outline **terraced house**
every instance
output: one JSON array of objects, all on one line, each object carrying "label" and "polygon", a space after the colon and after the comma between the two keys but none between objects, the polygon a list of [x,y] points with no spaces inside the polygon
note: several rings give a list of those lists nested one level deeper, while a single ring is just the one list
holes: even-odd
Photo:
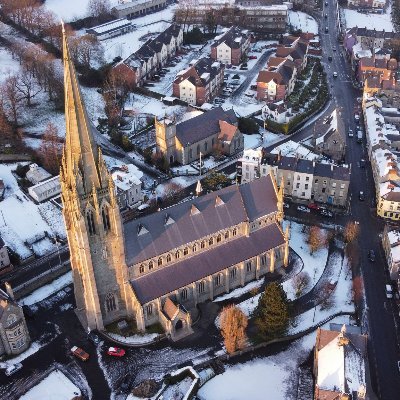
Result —
[{"label": "terraced house", "polygon": [[210,58],[202,58],[198,60],[193,60],[188,68],[178,73],[173,83],[173,96],[177,97],[189,104],[200,106],[206,102],[210,102],[219,92],[224,81],[224,72],[225,68],[223,64]]},{"label": "terraced house", "polygon": [[114,66],[114,70],[120,75],[124,77],[127,84],[133,87],[142,86],[145,81],[152,78],[166,63],[168,59],[174,56],[181,47],[183,40],[183,31],[180,25],[171,24],[164,32],[160,33],[157,37],[146,42],[135,52]]},{"label": "terraced house", "polygon": [[[191,318],[197,315],[197,305],[245,284],[287,265],[289,256],[288,231],[282,231],[283,207],[283,189],[279,190],[273,177],[269,176],[242,186],[231,186],[137,219],[123,225],[112,178],[105,165],[101,151],[95,144],[92,126],[87,116],[64,32],[63,39],[65,98],[65,112],[67,124],[66,144],[64,149],[60,177],[62,190],[63,214],[69,245],[76,303],[76,312],[85,329],[107,329],[107,325],[122,320],[130,320],[141,331],[158,322],[174,340],[191,333]],[[188,133],[197,135],[208,128],[203,119],[193,122],[193,117]],[[219,140],[225,140],[231,131],[220,127]],[[227,122],[219,119],[222,126]],[[218,111],[223,117],[223,109]]]}]

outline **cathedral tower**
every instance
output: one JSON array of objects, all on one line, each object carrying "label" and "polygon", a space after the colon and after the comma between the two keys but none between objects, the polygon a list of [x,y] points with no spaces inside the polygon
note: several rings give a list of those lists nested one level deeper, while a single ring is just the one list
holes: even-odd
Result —
[{"label": "cathedral tower", "polygon": [[132,317],[129,297],[130,289],[125,258],[122,225],[112,179],[106,168],[101,151],[96,145],[93,135],[93,128],[88,118],[82,99],[74,67],[70,55],[65,31],[63,28],[63,50],[66,128],[66,138],[60,174],[62,192],[63,214],[68,239],[73,276],[77,315],[85,328],[103,330],[104,326],[118,319]]}]

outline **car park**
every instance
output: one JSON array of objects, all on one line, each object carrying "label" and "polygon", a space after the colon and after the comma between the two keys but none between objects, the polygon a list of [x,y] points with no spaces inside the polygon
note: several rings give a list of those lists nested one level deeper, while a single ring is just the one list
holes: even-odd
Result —
[{"label": "car park", "polygon": [[375,252],[373,250],[369,250],[368,255],[369,260],[372,262],[376,261],[375,260]]},{"label": "car park", "polygon": [[73,346],[71,349],[72,354],[76,357],[83,361],[87,361],[89,358],[89,354],[82,349],[76,346]]},{"label": "car park", "polygon": [[364,201],[365,199],[365,195],[363,191],[360,191],[359,194],[359,199],[360,201]]},{"label": "car park", "polygon": [[5,369],[5,374],[6,376],[10,376],[12,375],[21,369],[22,369],[23,365],[20,363],[16,363],[9,366]]},{"label": "car park", "polygon": [[300,206],[297,206],[297,210],[303,212],[310,213],[310,209],[302,205],[298,205]]},{"label": "car park", "polygon": [[107,351],[107,354],[110,356],[119,357],[123,357],[125,354],[125,350],[121,348],[115,347],[109,347]]}]

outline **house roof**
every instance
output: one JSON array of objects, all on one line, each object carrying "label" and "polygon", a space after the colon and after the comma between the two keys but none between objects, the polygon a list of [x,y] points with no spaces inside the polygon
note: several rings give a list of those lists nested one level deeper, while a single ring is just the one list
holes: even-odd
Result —
[{"label": "house roof", "polygon": [[176,136],[182,145],[184,146],[198,142],[206,138],[219,133],[220,131],[220,121],[224,121],[235,126],[238,122],[238,119],[233,109],[227,110],[223,110],[222,107],[217,107],[200,115],[177,124],[176,129]]},{"label": "house roof", "polygon": [[284,85],[288,84],[293,75],[295,68],[295,64],[290,60],[286,59],[286,60],[279,64],[279,65],[274,71],[268,70],[264,70],[260,71],[256,82],[262,82],[267,83],[273,80],[277,84]]},{"label": "house roof", "polygon": [[188,258],[135,279],[130,282],[139,301],[142,305],[162,296],[172,292],[177,289],[188,285],[243,261],[281,245],[285,242],[284,236],[282,231],[278,224],[274,223],[252,233],[247,237],[242,235],[236,239],[228,241],[211,249]]},{"label": "house roof", "polygon": [[169,298],[167,298],[164,304],[163,309],[164,314],[168,317],[168,319],[172,321],[176,316],[179,311],[179,307]]},{"label": "house roof", "polygon": [[233,48],[239,48],[247,41],[249,36],[249,32],[235,26],[233,26],[227,31],[221,35],[212,43],[211,47],[218,47],[221,43],[225,43],[228,47]]},{"label": "house roof", "polygon": [[229,123],[223,120],[219,121],[220,132],[218,136],[219,140],[230,143],[233,139],[238,129],[236,126]]},{"label": "house roof", "polygon": [[[195,242],[200,239],[248,220],[252,221],[257,218],[277,211],[277,198],[271,176],[266,176],[252,182],[238,186],[231,186],[174,206],[135,220],[130,221],[124,224],[125,238],[125,249],[126,261],[129,266],[139,263],[191,242]],[[216,206],[216,197],[222,200],[223,204]],[[199,212],[195,214],[191,212],[193,204]]]}]

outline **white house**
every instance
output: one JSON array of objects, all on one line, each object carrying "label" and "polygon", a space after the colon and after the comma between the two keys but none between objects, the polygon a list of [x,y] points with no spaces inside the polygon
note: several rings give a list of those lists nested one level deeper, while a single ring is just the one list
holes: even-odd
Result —
[{"label": "white house", "polygon": [[242,158],[239,159],[238,162],[241,163],[242,169],[242,178],[241,183],[247,183],[252,181],[260,177],[260,165],[262,161],[262,148],[260,147],[256,149],[246,149],[244,150]]},{"label": "white house", "polygon": [[301,199],[305,199],[310,200],[312,194],[313,172],[313,163],[308,160],[300,159],[297,162],[296,170],[294,172],[293,177],[293,181],[292,196]]},{"label": "white house", "polygon": [[57,176],[51,178],[41,182],[33,186],[28,188],[28,192],[33,199],[40,203],[60,194],[61,192],[61,188],[58,174]]},{"label": "white house", "polygon": [[29,165],[29,169],[26,174],[26,179],[28,179],[31,183],[35,185],[51,177],[51,174],[47,172],[44,168],[40,167],[35,163],[33,163]]}]

